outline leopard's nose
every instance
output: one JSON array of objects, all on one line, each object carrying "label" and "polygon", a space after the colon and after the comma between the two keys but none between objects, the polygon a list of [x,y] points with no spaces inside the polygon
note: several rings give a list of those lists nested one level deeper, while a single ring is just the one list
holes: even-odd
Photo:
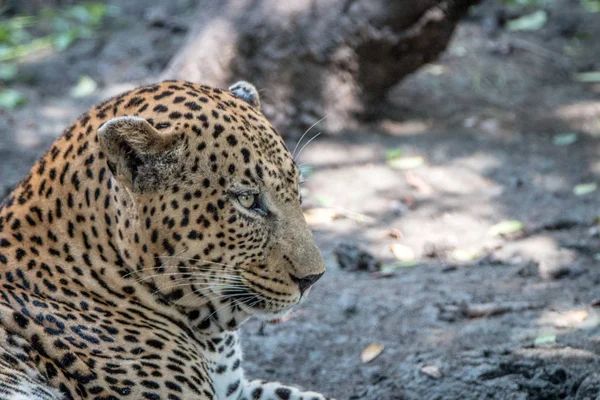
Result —
[{"label": "leopard's nose", "polygon": [[300,278],[294,276],[290,274],[291,280],[297,284],[302,294],[316,282],[320,279],[323,274],[324,273],[319,273],[321,274],[316,274],[308,275],[304,277]]}]

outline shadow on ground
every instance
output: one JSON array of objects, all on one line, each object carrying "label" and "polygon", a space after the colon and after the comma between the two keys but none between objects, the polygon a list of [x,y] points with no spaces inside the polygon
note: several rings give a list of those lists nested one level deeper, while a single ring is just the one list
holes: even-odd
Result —
[{"label": "shadow on ground", "polygon": [[[328,206],[342,216],[314,226],[315,236],[324,253],[330,270],[314,289],[307,303],[284,323],[268,324],[252,321],[244,329],[248,375],[295,383],[345,399],[439,399],[474,398],[531,399],[596,398],[600,392],[600,293],[600,230],[597,224],[599,191],[579,196],[572,191],[577,185],[599,182],[600,86],[575,82],[574,73],[599,68],[600,42],[587,38],[600,37],[597,15],[587,14],[567,1],[556,1],[546,28],[532,33],[487,35],[482,22],[496,15],[497,3],[485,2],[459,29],[446,55],[436,64],[425,68],[395,88],[380,118],[350,133],[319,138],[306,148],[298,161],[312,167],[306,182],[306,209]],[[78,43],[64,55],[39,56],[27,68],[34,84],[17,83],[29,96],[29,105],[12,113],[0,113],[0,193],[15,185],[64,127],[97,100],[157,77],[182,39],[181,34],[163,30],[189,23],[189,2],[179,0],[166,7],[154,6],[143,12],[131,2],[113,2],[123,7],[123,16],[144,21],[131,27],[115,20],[91,43]],[[400,243],[413,251],[417,266],[399,269],[383,279],[366,272],[340,270],[332,252],[339,243],[359,244],[386,265],[395,261],[389,246]],[[71,99],[66,93],[83,73],[100,83],[100,91],[87,99]],[[391,168],[386,161],[386,151],[400,147],[404,158],[421,156],[424,164],[410,169]],[[525,230],[506,236],[489,236],[491,226],[505,220],[521,220]],[[386,346],[382,354],[370,363],[361,363],[360,352],[372,342]],[[575,134],[572,144],[555,145],[557,135]],[[155,25],[157,15],[170,23]],[[564,29],[568,20],[575,30]]]}]

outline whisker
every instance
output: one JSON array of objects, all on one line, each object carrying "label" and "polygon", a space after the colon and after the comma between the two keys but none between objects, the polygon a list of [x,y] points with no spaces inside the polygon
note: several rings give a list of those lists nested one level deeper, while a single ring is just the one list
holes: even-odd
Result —
[{"label": "whisker", "polygon": [[306,147],[307,146],[314,140],[323,133],[321,132],[319,132],[308,141],[299,151],[297,157],[299,158],[303,151]]},{"label": "whisker", "polygon": [[[174,302],[174,304],[170,307],[172,308],[175,306],[184,299],[191,295],[196,294],[203,294],[198,290],[194,290],[189,293],[185,295],[181,298]],[[234,295],[224,294],[220,294],[215,297],[210,298],[205,302],[197,306],[202,306],[206,304],[211,301],[215,301],[221,298],[229,296],[233,296]],[[230,288],[249,289],[242,282],[240,286],[239,282],[234,285],[226,285],[224,286]],[[209,286],[207,289],[211,289],[213,287]]]},{"label": "whisker", "polygon": [[[203,319],[209,319],[215,314],[221,310],[227,307],[232,305],[232,303],[231,302],[227,302],[227,303],[217,309],[207,317]],[[253,295],[251,294],[240,294],[236,295],[232,295],[227,298],[241,297],[244,296],[242,297],[252,298]]]},{"label": "whisker", "polygon": [[[126,274],[121,277],[125,278],[132,275],[136,273],[140,273],[144,271],[148,271],[166,267],[183,268],[189,269],[191,270],[210,271],[211,266],[209,265],[192,266],[184,265],[169,265],[165,263],[158,267],[150,267],[137,270]],[[224,270],[213,270],[216,272],[221,272]],[[225,264],[217,264],[217,265],[228,266]],[[229,266],[230,268],[234,269],[237,267]]]},{"label": "whisker", "polygon": [[179,283],[171,285],[166,284],[159,287],[154,291],[150,294],[156,294],[165,290],[172,289],[178,287],[193,286],[203,288],[207,288],[205,287],[212,288],[223,287],[236,289],[237,288],[241,289],[246,287],[245,286],[227,283],[215,283],[205,282],[201,283],[189,282],[184,283]]},{"label": "whisker", "polygon": [[212,264],[226,267],[231,268],[237,268],[242,269],[244,268],[234,266],[209,260],[205,260],[198,258],[190,258],[174,256],[160,256],[156,258],[168,258],[181,260],[186,261],[194,261],[204,263]]},{"label": "whisker", "polygon": [[135,283],[139,283],[155,278],[169,276],[181,275],[183,279],[187,279],[195,277],[200,278],[206,278],[204,279],[212,278],[216,280],[221,279],[225,281],[238,282],[242,281],[243,278],[233,275],[222,275],[206,274],[208,273],[203,274],[195,272],[175,272],[171,273],[164,273],[154,274],[137,279]]},{"label": "whisker", "polygon": [[292,159],[294,160],[296,159],[295,155],[298,147],[307,133],[314,127],[328,116],[326,115],[317,121],[306,130],[300,138],[295,147],[292,153]]},{"label": "whisker", "polygon": [[[201,307],[211,302],[215,302],[218,300],[225,298],[230,298],[244,296],[251,296],[250,294],[242,293],[238,294],[222,294],[212,298],[207,299],[207,300],[197,305],[197,307]],[[192,294],[197,294],[201,292],[197,290],[196,290],[189,293],[180,299],[175,302],[171,307],[172,308],[178,304],[176,303],[178,303],[188,296]],[[214,313],[210,315],[212,316]]]},{"label": "whisker", "polygon": [[[167,282],[163,283],[163,286],[171,284],[178,283],[183,281],[187,281],[191,284],[197,285],[204,284],[228,284],[235,285],[243,283],[243,279],[235,279],[231,278],[223,279],[219,279],[219,277],[213,277],[217,279],[208,279],[202,275],[201,280],[196,280],[193,278],[198,278],[198,276],[185,276],[187,277],[182,277],[171,279]],[[207,278],[213,278],[212,276]]]}]

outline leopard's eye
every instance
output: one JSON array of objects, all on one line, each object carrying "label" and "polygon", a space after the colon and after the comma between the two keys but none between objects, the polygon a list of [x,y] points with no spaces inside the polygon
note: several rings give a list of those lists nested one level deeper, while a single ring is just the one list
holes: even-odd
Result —
[{"label": "leopard's eye", "polygon": [[254,205],[255,207],[256,199],[256,195],[252,194],[242,194],[238,196],[238,200],[242,206],[249,209],[253,208]]}]

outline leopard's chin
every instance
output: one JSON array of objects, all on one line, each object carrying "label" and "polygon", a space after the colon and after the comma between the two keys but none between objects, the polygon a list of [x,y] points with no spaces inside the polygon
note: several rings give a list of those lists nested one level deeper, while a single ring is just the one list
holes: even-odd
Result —
[{"label": "leopard's chin", "polygon": [[268,321],[284,317],[286,315],[292,310],[292,306],[287,308],[279,311],[277,311],[253,310],[251,312],[252,314],[262,320]]},{"label": "leopard's chin", "polygon": [[[300,296],[296,301],[281,307],[276,307],[271,304],[269,308],[263,307],[259,307],[255,305],[251,306],[245,302],[238,302],[241,309],[245,312],[253,316],[255,316],[263,320],[271,320],[283,317],[291,311],[301,300]],[[268,302],[264,302],[268,305]]]}]

